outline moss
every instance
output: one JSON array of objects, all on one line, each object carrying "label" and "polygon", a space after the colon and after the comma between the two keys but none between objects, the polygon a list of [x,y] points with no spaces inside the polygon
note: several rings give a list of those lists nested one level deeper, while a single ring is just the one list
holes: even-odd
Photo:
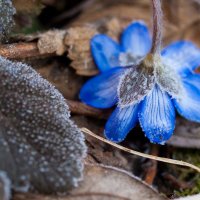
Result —
[{"label": "moss", "polygon": [[[190,184],[191,184],[191,188],[184,189],[178,190],[180,191],[175,191],[175,194],[178,196],[186,196],[200,193],[200,174],[191,169],[186,168],[178,167],[177,171],[179,178],[179,180],[184,181]],[[200,167],[200,150],[191,150],[185,149],[187,150],[181,149],[173,152],[173,157],[174,159],[183,160],[187,162],[191,163],[199,167]]]}]

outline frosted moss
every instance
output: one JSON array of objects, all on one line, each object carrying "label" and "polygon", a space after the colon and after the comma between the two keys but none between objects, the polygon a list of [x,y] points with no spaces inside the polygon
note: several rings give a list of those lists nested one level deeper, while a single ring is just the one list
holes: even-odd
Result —
[{"label": "frosted moss", "polygon": [[0,95],[0,170],[6,171],[7,175],[11,179],[13,188],[20,191],[35,190],[44,193],[63,193],[75,186],[82,177],[83,161],[86,151],[83,135],[74,123],[69,119],[70,115],[68,108],[62,95],[47,81],[42,78],[30,67],[24,64],[18,62],[14,63],[4,58],[0,57],[0,86],[1,90]]}]

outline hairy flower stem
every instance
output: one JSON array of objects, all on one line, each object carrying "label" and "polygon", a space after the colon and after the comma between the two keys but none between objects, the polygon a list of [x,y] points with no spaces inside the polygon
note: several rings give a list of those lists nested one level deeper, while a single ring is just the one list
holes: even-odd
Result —
[{"label": "hairy flower stem", "polygon": [[162,35],[162,28],[163,16],[161,6],[161,1],[159,0],[150,0],[152,1],[153,13],[153,39],[152,43],[151,54],[160,54],[161,49]]}]

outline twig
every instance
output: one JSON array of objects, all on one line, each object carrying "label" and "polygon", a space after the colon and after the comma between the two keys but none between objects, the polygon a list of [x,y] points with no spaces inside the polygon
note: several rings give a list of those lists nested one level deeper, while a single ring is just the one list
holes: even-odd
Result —
[{"label": "twig", "polygon": [[110,113],[110,110],[103,110],[91,107],[87,105],[77,101],[70,100],[66,100],[67,105],[68,103],[69,108],[72,113],[77,114],[88,116],[104,119],[107,119]]},{"label": "twig", "polygon": [[155,156],[143,153],[133,150],[130,149],[117,144],[107,140],[95,134],[86,128],[81,128],[81,129],[83,132],[88,134],[97,139],[115,147],[126,152],[142,157],[155,160],[166,163],[177,165],[188,167],[189,167],[195,170],[200,173],[200,168],[192,164],[186,162],[173,159],[166,158],[160,157]]},{"label": "twig", "polygon": [[[157,172],[157,161],[155,160],[151,160],[149,164],[151,165],[149,166],[148,167],[146,171],[145,179],[144,179],[147,184],[152,185]],[[158,149],[159,149],[157,145],[151,145],[151,152],[150,152],[153,156],[157,156],[158,154]]]},{"label": "twig", "polygon": [[55,55],[56,54],[41,54],[39,51],[38,47],[36,42],[27,43],[21,42],[20,43],[16,43],[3,45],[0,45],[0,55],[9,59],[23,59],[28,58],[43,57]]},{"label": "twig", "polygon": [[178,179],[171,174],[166,172],[162,174],[162,176],[166,181],[171,183],[173,186],[173,188],[181,190],[179,189],[185,189],[192,188],[192,184],[189,184],[186,182],[181,181],[177,180]]}]

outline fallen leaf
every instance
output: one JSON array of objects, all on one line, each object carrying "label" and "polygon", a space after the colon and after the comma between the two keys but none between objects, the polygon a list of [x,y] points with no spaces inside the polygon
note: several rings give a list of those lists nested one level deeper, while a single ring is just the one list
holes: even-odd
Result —
[{"label": "fallen leaf", "polygon": [[62,30],[52,30],[48,31],[43,34],[41,34],[37,44],[39,50],[41,54],[50,53],[55,53],[55,51],[57,55],[61,55],[65,52],[66,48],[66,46],[64,44],[64,37],[66,33],[66,31]]},{"label": "fallen leaf", "polygon": [[68,57],[72,60],[71,67],[75,69],[77,74],[79,74],[89,76],[97,74],[98,72],[93,61],[91,57],[90,48],[90,38],[96,34],[97,32],[95,28],[87,25],[88,26],[77,27],[68,29],[65,38],[65,44],[67,47]]},{"label": "fallen leaf", "polygon": [[155,190],[151,188],[146,184],[131,174],[123,170],[111,166],[93,165],[87,165],[85,169],[84,176],[84,180],[80,185],[80,187],[72,191],[72,195],[88,194],[88,197],[90,197],[89,194],[93,194],[95,197],[95,194],[103,194],[105,195],[105,199],[111,199],[108,197],[112,196],[117,199],[127,199],[134,200],[132,199],[158,200],[162,200],[167,199],[162,196],[159,195]]},{"label": "fallen leaf", "polygon": [[76,99],[82,85],[84,81],[83,78],[75,74],[74,70],[61,64],[58,62],[54,61],[45,65],[43,63],[41,64],[37,64],[36,68],[35,66],[36,71],[40,74],[57,88],[65,98],[70,99]]},{"label": "fallen leaf", "polygon": [[6,172],[12,183],[12,187],[17,191],[23,191],[34,190],[44,193],[65,193],[70,189],[75,186],[82,177],[83,161],[86,149],[83,135],[74,123],[69,119],[70,115],[68,108],[62,95],[47,81],[40,77],[35,70],[25,64],[12,62],[4,58],[0,57],[0,86],[1,90],[0,97],[0,170]]},{"label": "fallen leaf", "polygon": [[84,180],[77,189],[72,190],[69,196],[56,198],[56,197],[45,196],[29,194],[17,194],[14,198],[14,200],[44,200],[42,199],[49,200],[91,200],[137,200],[141,199],[148,200],[166,200],[167,198],[158,194],[155,190],[140,180],[129,173],[123,170],[109,166],[95,165],[88,165],[88,163],[85,167],[84,176]]},{"label": "fallen leaf", "polygon": [[189,148],[193,148],[200,149],[200,127],[199,123],[192,122],[185,119],[178,117],[176,123],[176,128],[174,134],[171,138],[171,139],[167,141],[167,144],[177,147]]}]

